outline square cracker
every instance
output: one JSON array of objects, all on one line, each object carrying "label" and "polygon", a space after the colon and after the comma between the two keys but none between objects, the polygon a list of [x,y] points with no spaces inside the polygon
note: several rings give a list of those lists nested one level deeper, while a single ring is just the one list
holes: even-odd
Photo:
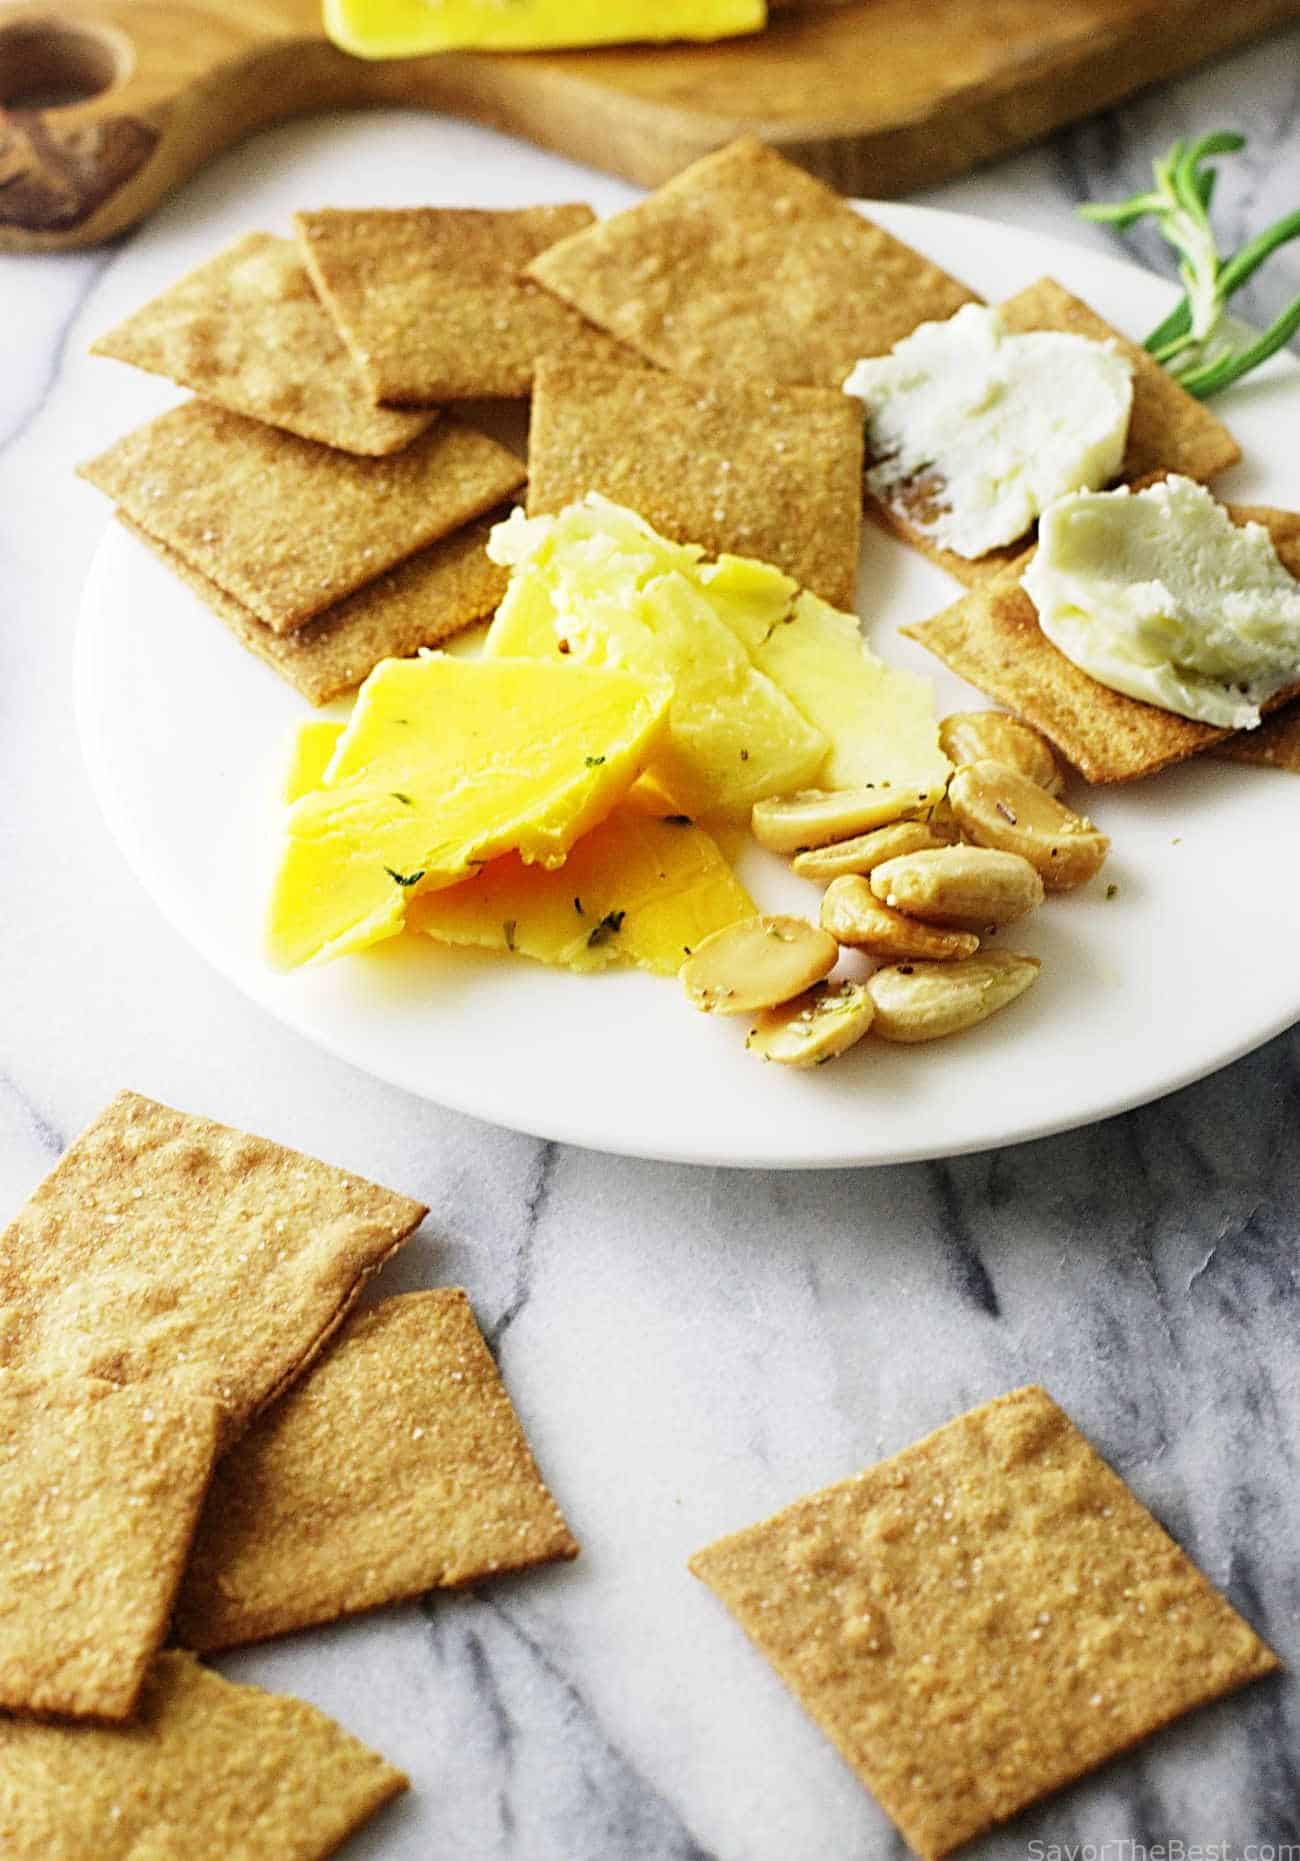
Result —
[{"label": "square cracker", "polygon": [[[998,307],[1004,323],[1014,332],[1056,331],[1110,344],[1134,364],[1134,392],[1127,445],[1117,482],[1129,484],[1154,474],[1178,473],[1204,482],[1240,460],[1238,443],[1220,421],[1142,348],[1128,340],[1053,280],[1044,277]],[[869,509],[882,525],[969,587],[996,579],[1024,548],[1026,538],[971,560],[938,546],[910,521],[905,509],[869,497]]]},{"label": "square cracker", "polygon": [[7,1861],[137,1861],[186,1856],[215,1861],[322,1861],[386,1802],[407,1788],[407,1778],[309,1704],[227,1681],[183,1653],[159,1655],[145,1683],[138,1719],[124,1726],[59,1725],[16,1719],[0,1720],[0,1852]]},{"label": "square cracker", "polygon": [[177,1605],[175,1640],[204,1652],[259,1640],[439,1588],[466,1586],[484,1577],[576,1556],[578,1548],[544,1483],[463,1290],[445,1289],[398,1296],[353,1317],[325,1358],[221,1461],[198,1532]]},{"label": "square cracker", "polygon": [[235,598],[276,633],[290,632],[404,559],[499,504],[523,483],[527,472],[515,455],[484,435],[448,418],[391,458],[361,459],[196,400],[184,404],[125,437],[79,470],[82,476],[115,499],[135,521]]},{"label": "square cracker", "polygon": [[975,294],[856,212],[834,192],[755,139],[746,138],[700,160],[637,205],[553,246],[530,264],[529,276],[669,371],[728,379],[742,377],[839,389],[859,357],[882,354],[923,321],[946,318]]},{"label": "square cracker", "polygon": [[1198,1571],[1045,1392],[1019,1389],[960,1417],[898,1455],[709,1547],[691,1561],[922,1857],[940,1857],[1125,1749],[1183,1713],[1279,1666],[1276,1657]]},{"label": "square cracker", "polygon": [[[1190,720],[1106,687],[1075,665],[1042,633],[1034,604],[1019,582],[1033,551],[1026,551],[999,577],[974,589],[928,621],[900,629],[973,685],[1039,729],[1089,781],[1100,784],[1126,782],[1146,776],[1230,738],[1228,731]],[[1261,507],[1224,507],[1235,522],[1259,521],[1269,530],[1283,566],[1300,577],[1300,514]],[[1274,709],[1296,695],[1294,687],[1271,701]]]},{"label": "square cracker", "polygon": [[508,585],[508,571],[491,562],[485,550],[491,521],[474,522],[406,560],[289,635],[276,634],[236,600],[119,509],[119,520],[157,555],[229,628],[236,638],[315,705],[322,705],[358,686],[381,659],[413,656],[420,648],[434,646],[494,612]]},{"label": "square cracker", "polygon": [[254,231],[190,273],[92,344],[92,353],[111,357],[175,381],[207,400],[309,439],[359,455],[382,456],[401,450],[437,419],[436,410],[415,413],[375,408],[365,380],[319,300],[294,242]]},{"label": "square cracker", "polygon": [[702,545],[709,554],[735,553],[772,563],[839,609],[854,605],[861,531],[863,425],[858,405],[839,392],[739,381],[714,385],[647,370],[629,370],[556,358],[541,362],[535,386],[529,449],[529,513],[555,513],[592,490],[629,507],[673,541]]},{"label": "square cracker", "polygon": [[622,346],[522,276],[525,267],[547,247],[593,222],[592,209],[583,205],[557,205],[505,211],[457,209],[322,210],[294,215],[300,247],[317,287],[377,401],[410,406],[451,399],[525,397],[530,390],[536,359],[551,352],[597,360],[617,358]]},{"label": "square cracker", "polygon": [[227,1445],[257,1412],[293,1381],[342,1321],[366,1283],[424,1218],[423,1205],[271,1142],[123,1091],[73,1144],[0,1236],[0,1366],[53,1374],[94,1375],[118,1384],[146,1383],[215,1399],[224,1410],[222,1438]]},{"label": "square cracker", "polygon": [[188,1400],[168,1390],[122,1388],[95,1378],[37,1376],[0,1370],[0,1592],[0,1709],[112,1720],[128,1717],[168,1626],[173,1601],[215,1457],[220,1410],[207,1399]]}]

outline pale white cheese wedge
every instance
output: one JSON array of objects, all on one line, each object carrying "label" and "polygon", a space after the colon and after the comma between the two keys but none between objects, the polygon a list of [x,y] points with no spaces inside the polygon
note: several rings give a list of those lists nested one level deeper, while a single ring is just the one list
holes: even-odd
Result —
[{"label": "pale white cheese wedge", "polygon": [[1261,703],[1300,678],[1300,584],[1280,562],[1268,531],[1257,522],[1239,526],[1203,486],[1177,475],[1139,492],[1078,493],[1063,498],[1042,515],[1037,549],[1022,579],[1045,633],[1067,657],[1101,684],[1207,725],[1240,729],[1259,724]]},{"label": "pale white cheese wedge", "polygon": [[1124,455],[1132,402],[1132,365],[1112,347],[1064,332],[1007,332],[996,310],[968,304],[947,321],[922,324],[887,356],[859,361],[843,386],[867,406],[868,488],[883,501],[896,503],[907,490],[909,520],[937,545],[971,559],[1023,537],[1046,506],[1069,491],[1100,487],[1117,474]]}]

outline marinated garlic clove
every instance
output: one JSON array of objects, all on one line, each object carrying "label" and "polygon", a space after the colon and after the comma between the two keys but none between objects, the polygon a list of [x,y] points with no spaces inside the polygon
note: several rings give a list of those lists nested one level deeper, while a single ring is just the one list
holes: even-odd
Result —
[{"label": "marinated garlic clove", "polygon": [[1064,792],[1064,776],[1048,741],[1034,727],[1004,713],[990,711],[951,714],[939,724],[939,744],[952,763],[958,766],[989,760],[997,761],[1020,774],[1054,797]]},{"label": "marinated garlic clove", "polygon": [[825,882],[845,874],[865,874],[887,859],[943,844],[926,823],[918,821],[903,821],[824,847],[812,848],[796,855],[792,862],[792,869],[799,877]]},{"label": "marinated garlic clove", "polygon": [[1078,815],[1015,770],[993,760],[981,760],[959,769],[951,780],[949,793],[954,815],[969,838],[984,847],[997,848],[1022,856],[1035,867],[1048,891],[1067,891],[1088,882],[1101,867],[1109,848],[1109,840],[1085,817]]},{"label": "marinated garlic clove", "polygon": [[1037,959],[1013,953],[984,951],[958,962],[901,964],[876,970],[866,985],[876,1009],[871,1031],[888,1041],[910,1044],[945,1037],[977,1025],[1014,1000],[1035,981],[1040,967]]},{"label": "marinated garlic clove", "polygon": [[879,901],[865,877],[845,875],[834,880],[823,897],[820,923],[838,942],[883,959],[910,957],[953,960],[971,955],[979,946],[979,938],[966,932],[938,930],[915,920]]},{"label": "marinated garlic clove", "polygon": [[847,790],[807,790],[785,797],[774,797],[755,803],[751,819],[752,831],[761,844],[773,851],[787,854],[830,844],[927,811],[939,798],[938,791],[884,783],[871,787]]},{"label": "marinated garlic clove", "polygon": [[701,1011],[729,1015],[748,1014],[789,1001],[829,974],[840,954],[834,938],[803,919],[791,916],[759,916],[724,927],[701,941],[677,972],[690,999]]},{"label": "marinated garlic clove", "polygon": [[875,1008],[865,984],[846,980],[838,983],[822,983],[786,1004],[764,1011],[750,1031],[745,1046],[766,1061],[775,1061],[798,1069],[822,1065],[847,1050],[867,1033],[874,1017]]},{"label": "marinated garlic clove", "polygon": [[873,894],[891,909],[929,923],[985,929],[1010,923],[1043,902],[1044,885],[1033,865],[1018,854],[982,846],[953,845],[901,857],[883,863],[872,872],[869,883]]}]

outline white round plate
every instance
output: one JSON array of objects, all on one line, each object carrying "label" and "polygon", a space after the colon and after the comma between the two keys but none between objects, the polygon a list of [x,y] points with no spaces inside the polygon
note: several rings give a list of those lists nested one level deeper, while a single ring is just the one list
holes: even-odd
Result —
[{"label": "white round plate", "polygon": [[[533,1134],[629,1155],[723,1165],[803,1167],[900,1162],[993,1147],[1083,1124],[1158,1096],[1226,1064],[1300,1018],[1300,865],[1291,856],[1300,786],[1294,776],[1202,760],[1126,790],[1074,790],[1072,798],[1112,836],[1113,855],[1088,891],[1053,901],[1007,941],[1043,959],[1036,988],[990,1023],[956,1040],[908,1050],[868,1039],[841,1061],[807,1075],[759,1064],[744,1051],[744,1025],[698,1015],[669,982],[633,972],[583,978],[482,954],[447,952],[412,936],[314,972],[279,976],[262,959],[261,924],[281,813],[280,789],[288,742],[308,707],[248,654],[133,537],[109,525],[84,592],[78,663],[78,710],[84,750],[107,821],[139,879],[171,922],[239,989],[322,1047],[428,1100]],[[994,301],[1049,273],[1137,339],[1169,309],[1171,287],[1146,273],[1068,244],[987,221],[895,204],[870,205],[871,216]],[[987,703],[895,630],[944,606],[957,592],[943,573],[867,525],[859,597],[866,636],[882,656],[932,677],[940,713]],[[1246,501],[1295,504],[1292,434],[1300,421],[1300,367],[1283,358],[1218,404],[1248,459],[1222,490]],[[815,912],[817,893],[755,849],[741,869],[760,901]]]}]

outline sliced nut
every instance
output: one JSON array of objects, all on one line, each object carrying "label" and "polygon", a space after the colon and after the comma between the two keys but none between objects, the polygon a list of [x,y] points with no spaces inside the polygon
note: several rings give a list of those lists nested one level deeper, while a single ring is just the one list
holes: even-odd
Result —
[{"label": "sliced nut", "polygon": [[925,925],[880,901],[865,877],[845,875],[833,881],[824,895],[820,914],[822,927],[839,942],[880,958],[913,957],[949,960],[970,956],[979,946],[979,937],[960,931],[943,931]]},{"label": "sliced nut", "polygon": [[1039,971],[1039,960],[1015,953],[984,951],[958,962],[902,964],[879,969],[866,984],[877,1011],[871,1028],[880,1038],[899,1043],[917,1043],[951,1035],[976,1025],[1010,1003],[1033,983]]},{"label": "sliced nut", "polygon": [[876,897],[891,909],[931,923],[983,929],[998,927],[1017,919],[1043,901],[1044,885],[1033,865],[1018,854],[981,846],[954,845],[904,856],[883,863],[870,874],[870,886]]},{"label": "sliced nut", "polygon": [[939,724],[939,744],[951,761],[958,766],[989,760],[997,761],[1019,773],[1054,797],[1064,792],[1064,777],[1048,740],[1031,726],[1002,712],[988,711],[952,714]]},{"label": "sliced nut", "polygon": [[1020,855],[1033,865],[1049,891],[1065,891],[1086,883],[1102,867],[1110,842],[1088,819],[1073,812],[1014,769],[994,760],[981,760],[959,769],[952,779],[949,793],[954,815],[969,838],[984,847],[997,848]]},{"label": "sliced nut", "polygon": [[865,984],[847,980],[836,983],[822,983],[786,1004],[764,1011],[750,1032],[745,1045],[763,1059],[799,1068],[818,1066],[846,1051],[869,1030],[876,1010]]},{"label": "sliced nut", "polygon": [[792,861],[792,870],[801,877],[824,882],[845,874],[864,874],[887,859],[943,844],[926,823],[918,821],[901,821],[849,839],[798,853]]},{"label": "sliced nut", "polygon": [[752,831],[761,844],[778,853],[793,853],[825,845],[927,812],[939,799],[939,791],[886,783],[852,790],[806,790],[789,796],[771,798],[755,803],[751,819]]},{"label": "sliced nut", "polygon": [[840,955],[835,939],[806,920],[791,916],[759,916],[719,929],[701,942],[677,972],[692,1002],[703,1011],[729,1015],[747,1014],[788,1001],[828,975]]}]

